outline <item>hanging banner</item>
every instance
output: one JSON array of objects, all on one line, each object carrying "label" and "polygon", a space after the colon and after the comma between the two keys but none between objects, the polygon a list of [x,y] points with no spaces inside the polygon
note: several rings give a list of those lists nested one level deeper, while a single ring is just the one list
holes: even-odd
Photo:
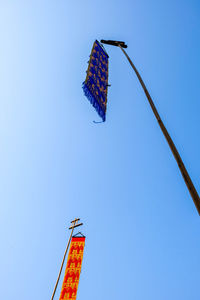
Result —
[{"label": "hanging banner", "polygon": [[109,56],[102,47],[100,43],[96,40],[93,45],[90,57],[87,73],[86,79],[83,84],[83,89],[85,95],[94,107],[101,118],[104,122],[106,118],[107,97],[108,79],[108,60]]},{"label": "hanging banner", "polygon": [[60,296],[59,300],[75,300],[76,298],[77,293],[80,274],[81,270],[85,241],[85,237],[72,237],[68,257],[65,273],[63,282]]}]

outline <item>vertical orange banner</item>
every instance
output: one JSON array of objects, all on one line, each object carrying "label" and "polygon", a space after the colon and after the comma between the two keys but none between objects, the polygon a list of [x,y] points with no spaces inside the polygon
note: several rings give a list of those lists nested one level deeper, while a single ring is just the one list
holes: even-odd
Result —
[{"label": "vertical orange banner", "polygon": [[85,237],[72,237],[71,243],[69,251],[66,269],[59,300],[75,300],[76,298],[77,293],[80,274],[81,270],[85,241]]}]

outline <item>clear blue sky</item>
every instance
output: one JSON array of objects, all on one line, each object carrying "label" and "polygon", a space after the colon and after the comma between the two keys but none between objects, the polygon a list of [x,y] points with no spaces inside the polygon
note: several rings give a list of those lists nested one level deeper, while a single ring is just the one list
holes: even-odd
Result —
[{"label": "clear blue sky", "polygon": [[[81,86],[85,78],[88,58],[94,39],[111,39],[124,40],[128,45],[127,51],[141,73],[162,118],[178,149],[198,191],[200,192],[200,141],[199,137],[200,87],[200,4],[198,0],[167,1],[151,0],[122,0],[83,1],[53,0],[15,1],[8,0],[0,2],[0,141],[0,235],[1,239],[0,256],[0,298],[6,300],[18,299],[23,300],[50,299],[70,232],[66,229],[73,217],[80,217],[84,224],[82,231],[87,237],[83,264],[77,300],[119,300],[123,299],[152,300],[199,300],[200,252],[200,219],[174,159],[153,115],[134,73],[119,48],[105,47],[110,57],[108,105],[106,123],[95,125],[92,120],[98,120],[98,116],[83,94]],[[60,284],[55,299],[59,300]]]}]

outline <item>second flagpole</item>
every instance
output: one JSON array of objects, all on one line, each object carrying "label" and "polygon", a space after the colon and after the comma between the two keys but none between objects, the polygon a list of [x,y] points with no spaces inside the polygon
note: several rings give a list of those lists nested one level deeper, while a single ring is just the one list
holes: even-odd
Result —
[{"label": "second flagpole", "polygon": [[66,255],[70,244],[74,229],[76,227],[83,225],[83,223],[79,223],[78,225],[78,221],[81,219],[73,219],[75,220],[71,221],[72,225],[68,228],[72,231],[71,232],[68,242],[64,255],[61,265],[61,267],[59,273],[54,289],[51,299],[52,300],[53,300],[55,295],[56,291],[59,281],[60,277],[63,267]]}]

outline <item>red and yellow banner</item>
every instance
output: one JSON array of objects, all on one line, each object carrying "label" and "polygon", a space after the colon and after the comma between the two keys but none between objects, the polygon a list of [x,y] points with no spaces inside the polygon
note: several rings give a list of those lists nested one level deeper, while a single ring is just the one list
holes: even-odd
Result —
[{"label": "red and yellow banner", "polygon": [[63,282],[60,296],[59,300],[75,300],[76,298],[77,293],[80,274],[81,270],[85,241],[85,237],[72,237],[67,263]]}]

